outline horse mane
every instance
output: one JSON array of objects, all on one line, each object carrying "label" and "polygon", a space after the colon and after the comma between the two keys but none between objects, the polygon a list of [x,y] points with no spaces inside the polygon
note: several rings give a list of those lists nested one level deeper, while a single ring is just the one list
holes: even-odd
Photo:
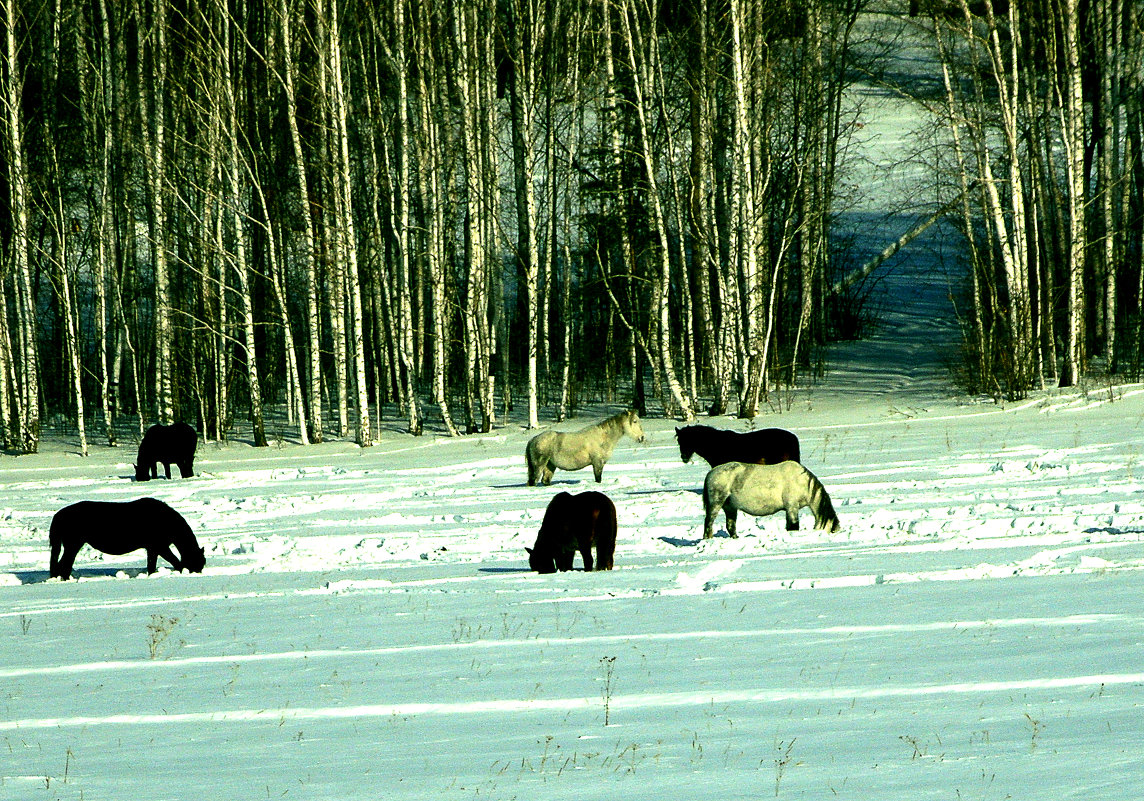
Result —
[{"label": "horse mane", "polygon": [[594,427],[604,428],[610,430],[618,429],[622,432],[625,418],[627,418],[632,414],[631,410],[624,410],[606,419]]}]

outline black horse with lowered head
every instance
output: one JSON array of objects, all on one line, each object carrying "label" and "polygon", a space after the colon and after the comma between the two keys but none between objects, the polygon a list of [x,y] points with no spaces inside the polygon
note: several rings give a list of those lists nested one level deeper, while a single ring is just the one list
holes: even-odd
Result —
[{"label": "black horse with lowered head", "polygon": [[166,478],[171,479],[171,464],[177,464],[182,478],[193,477],[193,464],[197,443],[197,434],[194,428],[182,421],[170,425],[154,424],[146,431],[140,443],[135,471],[135,479],[142,482],[157,477],[157,463],[163,463]]},{"label": "black horse with lowered head", "polygon": [[[205,551],[198,543],[191,528],[179,513],[162,501],[152,498],[142,498],[127,502],[81,501],[62,508],[54,515],[50,528],[50,577],[67,580],[70,576],[76,556],[85,543],[106,554],[123,555],[143,548],[147,553],[147,569],[149,574],[156,572],[157,559],[160,555],[176,569],[200,574],[205,566]],[[171,549],[173,545],[178,551],[178,557]]]},{"label": "black horse with lowered head", "polygon": [[[588,491],[574,495],[567,492],[561,492],[554,496],[548,505],[534,548],[528,549],[530,569],[542,573],[572,570],[575,551],[581,552],[585,571],[612,569],[617,530],[617,516],[614,504],[605,494],[594,491]],[[594,564],[592,553],[593,545],[596,551],[596,559]]]}]

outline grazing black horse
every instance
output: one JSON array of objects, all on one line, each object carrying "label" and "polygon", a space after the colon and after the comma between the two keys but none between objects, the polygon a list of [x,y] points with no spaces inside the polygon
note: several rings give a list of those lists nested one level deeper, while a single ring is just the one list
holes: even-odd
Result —
[{"label": "grazing black horse", "polygon": [[563,491],[554,496],[548,506],[534,548],[528,550],[530,568],[540,573],[572,570],[575,551],[580,550],[585,571],[593,571],[592,545],[596,550],[596,570],[612,570],[617,530],[617,517],[614,503],[605,495],[594,490],[574,495]]},{"label": "grazing black horse", "polygon": [[[181,515],[165,503],[153,498],[142,498],[127,502],[81,501],[59,510],[53,517],[49,537],[51,549],[50,576],[66,580],[70,577],[75,558],[85,543],[107,554],[120,555],[146,548],[148,574],[157,570],[157,557],[162,556],[176,570],[184,569],[193,573],[201,573],[205,564],[205,551],[199,545],[190,527]],[[179,550],[178,558],[171,550],[172,545]]]},{"label": "grazing black horse", "polygon": [[157,463],[163,463],[166,478],[171,479],[171,463],[177,465],[183,478],[193,477],[193,463],[197,442],[197,433],[189,424],[178,422],[171,425],[156,424],[150,427],[145,433],[139,447],[135,477],[136,481],[146,481],[157,476]]},{"label": "grazing black horse", "polygon": [[731,461],[755,464],[775,464],[785,461],[801,462],[799,440],[792,432],[778,428],[770,428],[744,433],[702,425],[693,425],[675,429],[682,461],[687,462],[696,454],[703,457],[712,468]]}]

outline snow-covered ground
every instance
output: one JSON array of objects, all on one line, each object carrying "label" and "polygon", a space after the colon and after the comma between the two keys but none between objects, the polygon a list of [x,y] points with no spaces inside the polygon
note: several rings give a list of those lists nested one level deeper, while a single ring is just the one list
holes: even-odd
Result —
[{"label": "snow-covered ground", "polygon": [[[945,291],[940,275],[910,272],[907,261],[889,276],[923,306],[892,305],[878,337],[836,350],[825,382],[776,402],[754,425],[788,427],[802,439],[803,460],[833,494],[844,528],[837,534],[785,529],[782,516],[740,519],[741,538],[701,541],[703,464],[680,462],[671,420],[645,420],[646,443],[622,440],[599,485],[619,507],[620,532],[615,571],[542,576],[528,572],[524,554],[555,491],[596,489],[590,471],[558,472],[553,487],[526,487],[523,450],[530,432],[511,424],[491,435],[449,439],[388,433],[370,450],[343,443],[254,449],[241,443],[201,445],[195,479],[133,483],[130,449],[97,448],[84,460],[64,441],[48,441],[42,454],[0,460],[0,799],[571,799],[752,798],[1129,799],[1144,794],[1144,569],[1144,467],[1140,460],[1144,386],[1117,386],[1048,393],[1008,406],[960,401],[948,393],[932,343],[946,335],[925,304]],[[77,563],[78,582],[47,581],[47,529],[54,510],[80,499],[130,499],[143,493],[165,499],[189,520],[208,552],[204,574],[143,573],[143,554],[101,558],[86,549]],[[743,431],[748,424],[728,418],[709,422]]]}]

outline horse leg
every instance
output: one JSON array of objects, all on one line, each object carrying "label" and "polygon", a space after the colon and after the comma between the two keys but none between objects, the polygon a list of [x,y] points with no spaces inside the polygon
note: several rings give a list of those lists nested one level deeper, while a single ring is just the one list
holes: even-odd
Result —
[{"label": "horse leg", "polygon": [[558,570],[562,572],[572,571],[575,549],[569,549],[567,550],[559,550],[555,557],[555,563]]},{"label": "horse leg", "polygon": [[171,549],[170,545],[164,545],[160,548],[148,549],[148,573],[151,574],[157,571],[157,557],[162,556],[165,561],[169,562],[174,570],[178,571],[182,569],[181,562]]},{"label": "horse leg", "polygon": [[723,504],[719,503],[709,502],[705,504],[705,515],[703,539],[711,539],[713,536],[713,529],[714,521]]},{"label": "horse leg", "polygon": [[[70,579],[74,561],[83,543],[73,547],[69,545],[63,547],[61,556],[52,573],[52,577],[58,577],[64,580]],[[53,547],[53,558],[55,556]]]},{"label": "horse leg", "polygon": [[50,578],[62,577],[60,557],[62,545],[59,541],[53,538],[51,542],[50,567],[49,566]]},{"label": "horse leg", "polygon": [[191,462],[182,462],[177,464],[182,478],[188,478],[193,477],[193,470]]},{"label": "horse leg", "polygon": [[799,530],[798,516],[799,508],[797,507],[792,508],[788,507],[786,510],[786,529],[789,531],[795,531]]},{"label": "horse leg", "polygon": [[580,542],[579,547],[583,562],[585,572],[591,572],[594,566],[592,548],[593,541],[591,537],[583,537]]},{"label": "horse leg", "polygon": [[551,462],[545,462],[541,467],[542,479],[542,483],[547,486],[551,484],[555,469]]},{"label": "horse leg", "polygon": [[729,502],[725,502],[723,508],[725,514],[727,531],[730,538],[737,538],[737,508]]},{"label": "horse leg", "polygon": [[169,480],[171,479],[171,462],[163,462],[165,478]]},{"label": "horse leg", "polygon": [[602,473],[604,465],[603,461],[593,460],[592,465],[596,484],[597,483],[601,483],[602,479]]},{"label": "horse leg", "polygon": [[527,486],[535,486],[539,472],[538,466],[534,464],[532,457],[526,453],[527,479]]}]

